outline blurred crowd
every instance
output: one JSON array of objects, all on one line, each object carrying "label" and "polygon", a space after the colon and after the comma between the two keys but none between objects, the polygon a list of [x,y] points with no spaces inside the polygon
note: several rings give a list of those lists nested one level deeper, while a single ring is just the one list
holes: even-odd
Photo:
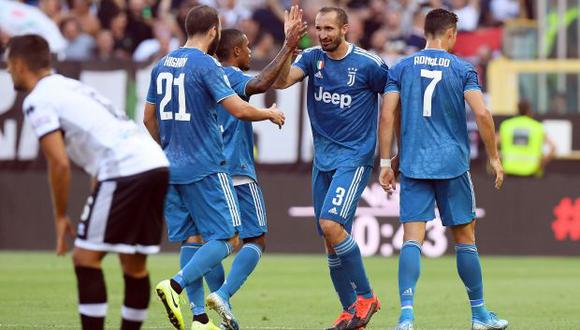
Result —
[{"label": "blurred crowd", "polygon": [[302,40],[301,47],[305,48],[317,44],[314,23],[315,14],[322,6],[329,5],[340,6],[348,10],[350,27],[349,41],[379,54],[389,66],[395,63],[402,57],[424,47],[423,26],[426,13],[433,8],[443,7],[454,11],[459,17],[459,31],[472,31],[481,27],[502,25],[506,20],[529,16],[532,1],[520,0],[333,0],[148,0],[24,0],[26,4],[36,6],[54,22],[67,42],[64,54],[66,60],[87,61],[131,60],[140,62],[153,60],[178,47],[185,41],[184,19],[188,9],[197,4],[205,4],[217,8],[221,15],[224,28],[234,27],[246,32],[252,46],[254,59],[269,59],[276,53],[283,40],[283,11],[295,3],[303,8],[310,32]]}]

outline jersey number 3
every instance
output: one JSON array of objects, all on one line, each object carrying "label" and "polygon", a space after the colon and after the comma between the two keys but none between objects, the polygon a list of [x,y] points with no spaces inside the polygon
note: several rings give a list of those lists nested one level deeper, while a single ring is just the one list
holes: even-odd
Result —
[{"label": "jersey number 3", "polygon": [[[161,72],[158,76],[156,81],[157,93],[159,95],[164,95],[160,103],[160,120],[170,120],[174,119],[177,121],[191,121],[191,114],[186,112],[185,91],[184,83],[185,81],[185,74],[181,73],[176,79],[170,72]],[[174,115],[171,110],[167,111],[166,108],[172,97],[173,84],[178,87],[178,112]],[[165,88],[165,94],[162,93]]]},{"label": "jersey number 3", "polygon": [[423,117],[431,117],[432,109],[432,100],[434,91],[436,86],[442,79],[442,71],[437,70],[431,71],[432,70],[421,69],[420,73],[421,77],[432,79],[432,80],[429,84],[425,90],[423,100]]}]

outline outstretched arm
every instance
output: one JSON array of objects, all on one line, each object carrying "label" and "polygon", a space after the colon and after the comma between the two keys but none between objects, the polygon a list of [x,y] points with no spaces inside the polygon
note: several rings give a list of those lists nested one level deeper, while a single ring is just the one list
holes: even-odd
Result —
[{"label": "outstretched arm", "polygon": [[482,93],[478,90],[469,90],[464,93],[465,99],[476,116],[476,121],[480,135],[484,143],[488,157],[489,157],[491,165],[495,172],[496,176],[495,185],[496,189],[500,189],[503,183],[504,172],[499,155],[496,139],[495,127],[491,113],[488,110],[484,102]]},{"label": "outstretched arm", "polygon": [[242,99],[237,95],[233,95],[221,101],[221,105],[232,115],[240,120],[249,121],[258,121],[269,120],[281,127],[285,121],[285,115],[279,110],[274,103],[269,109],[263,109],[257,108]]},{"label": "outstretched arm", "polygon": [[286,63],[287,68],[282,71],[279,76],[277,81],[274,83],[273,87],[277,89],[285,89],[293,85],[298,82],[303,80],[305,73],[299,68],[295,66],[291,66],[291,60],[288,60],[287,65]]},{"label": "outstretched arm", "polygon": [[306,23],[302,21],[302,10],[297,6],[292,6],[290,12],[284,11],[285,25],[285,30],[286,38],[283,47],[272,61],[256,76],[248,82],[245,93],[249,96],[255,94],[263,93],[272,86],[280,75],[287,76],[291,64],[292,56],[296,49],[299,41],[306,32],[307,27]]}]

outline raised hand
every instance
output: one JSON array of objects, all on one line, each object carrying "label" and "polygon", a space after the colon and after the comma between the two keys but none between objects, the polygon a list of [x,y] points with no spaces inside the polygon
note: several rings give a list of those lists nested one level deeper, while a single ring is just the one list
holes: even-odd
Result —
[{"label": "raised hand", "polygon": [[306,34],[307,30],[307,23],[303,21],[303,11],[296,5],[291,7],[289,12],[287,11],[284,12],[284,30],[286,38],[286,43],[288,47],[293,48],[297,47],[298,43],[302,37]]}]

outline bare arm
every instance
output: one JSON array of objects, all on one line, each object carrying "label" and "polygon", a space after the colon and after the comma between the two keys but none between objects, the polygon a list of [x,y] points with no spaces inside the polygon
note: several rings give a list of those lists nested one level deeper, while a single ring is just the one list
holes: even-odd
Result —
[{"label": "bare arm", "polygon": [[160,143],[159,129],[156,114],[156,108],[155,104],[150,103],[146,102],[145,104],[144,117],[143,122],[147,129],[150,134],[157,143]]},{"label": "bare arm", "polygon": [[303,80],[305,74],[301,69],[295,66],[291,66],[290,61],[288,64],[288,70],[286,75],[284,75],[284,69],[281,73],[278,78],[274,85],[274,88],[279,89],[285,89],[293,85],[298,82]]},{"label": "bare arm", "polygon": [[286,43],[274,59],[268,64],[264,70],[263,70],[251,80],[248,83],[245,91],[247,96],[263,93],[266,91],[274,84],[282,70],[286,65],[286,63],[293,53],[293,49],[289,48]]},{"label": "bare arm", "polygon": [[271,87],[275,82],[280,74],[287,76],[291,64],[292,56],[298,45],[299,41],[306,32],[307,26],[302,20],[302,11],[296,6],[292,6],[289,14],[286,10],[284,13],[286,38],[283,47],[272,61],[255,77],[250,81],[246,87],[246,95],[250,95],[262,93]]},{"label": "bare arm", "polygon": [[277,109],[274,103],[269,109],[259,109],[241,99],[238,95],[233,95],[221,101],[221,105],[232,115],[240,120],[249,121],[258,121],[269,120],[280,126],[284,124],[285,119],[284,114]]},{"label": "bare arm", "polygon": [[[380,158],[384,160],[391,159],[393,136],[396,124],[396,111],[399,105],[400,96],[399,93],[388,93],[383,96],[383,102],[381,110],[379,129],[379,148]],[[382,163],[379,178],[379,182],[385,191],[391,192],[395,187],[394,176],[394,172],[391,166],[383,166]]]},{"label": "bare arm", "polygon": [[392,157],[392,166],[395,176],[398,176],[399,172],[400,157],[399,157],[401,150],[401,105],[400,100],[395,111],[394,126],[394,130],[396,138],[397,144],[397,153],[396,155]]},{"label": "bare arm", "polygon": [[485,146],[487,154],[490,160],[490,163],[496,174],[496,187],[497,189],[501,188],[503,181],[503,168],[499,156],[496,139],[495,127],[491,113],[488,111],[484,102],[482,92],[476,90],[465,91],[464,95],[465,99],[474,113],[479,132]]},{"label": "bare arm", "polygon": [[379,151],[381,159],[387,159],[391,158],[393,138],[394,133],[399,130],[396,126],[396,114],[400,98],[400,93],[388,93],[383,96],[383,103],[381,109],[379,128]]},{"label": "bare arm", "polygon": [[58,255],[64,254],[68,249],[65,238],[65,234],[74,235],[74,230],[67,215],[68,199],[69,194],[71,173],[69,160],[66,151],[63,137],[61,131],[56,131],[46,135],[40,139],[40,145],[48,163],[48,171],[54,215],[57,242],[57,246],[56,250]]}]

